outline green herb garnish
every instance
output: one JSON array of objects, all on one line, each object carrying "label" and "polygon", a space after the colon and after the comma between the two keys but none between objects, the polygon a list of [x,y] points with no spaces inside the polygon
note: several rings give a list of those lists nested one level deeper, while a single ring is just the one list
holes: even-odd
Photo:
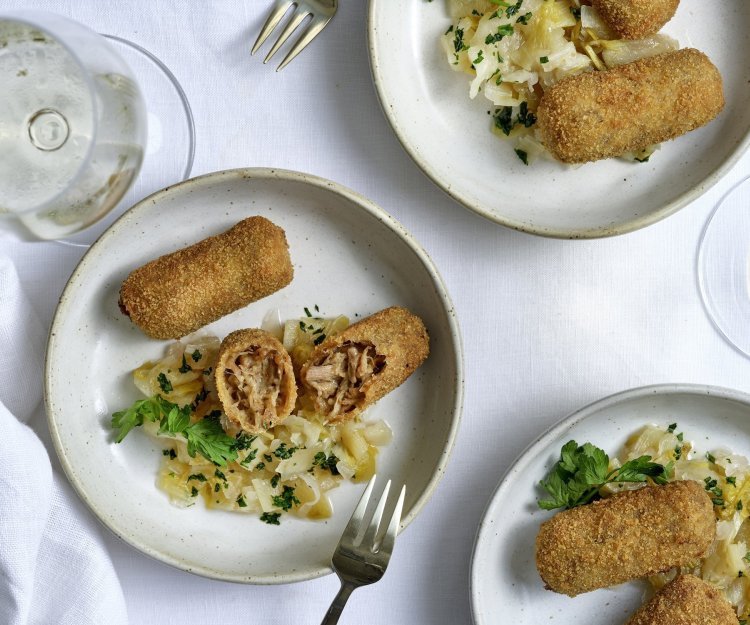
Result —
[{"label": "green herb garnish", "polygon": [[159,385],[161,389],[164,393],[168,393],[172,392],[173,388],[171,383],[164,372],[158,373],[157,380]]},{"label": "green herb garnish", "polygon": [[279,519],[282,513],[273,513],[265,512],[260,516],[260,520],[268,524],[273,525],[280,525]]},{"label": "green herb garnish", "polygon": [[272,502],[274,506],[286,511],[291,509],[294,504],[299,505],[300,503],[299,499],[294,495],[295,489],[292,487],[284,485],[282,494],[278,496],[273,496]]},{"label": "green herb garnish", "polygon": [[187,373],[192,370],[191,369],[186,360],[184,353],[183,354],[182,359],[182,363],[178,370],[181,373]]},{"label": "green herb garnish", "polygon": [[620,467],[609,472],[609,457],[603,450],[589,443],[580,446],[573,439],[562,447],[560,458],[546,478],[539,484],[552,498],[538,501],[539,507],[548,510],[559,508],[571,508],[586,504],[600,497],[599,489],[609,483],[630,483],[645,482],[649,479],[660,485],[667,482],[668,468],[660,464],[651,462],[651,456],[643,456],[627,462]]},{"label": "green herb garnish", "polygon": [[131,430],[147,421],[160,423],[159,432],[181,436],[186,439],[188,453],[192,458],[198,453],[215,464],[222,466],[237,459],[235,440],[224,432],[216,417],[206,417],[192,424],[190,418],[191,410],[190,406],[181,407],[158,396],[136,401],[129,409],[112,414],[111,427],[117,431],[115,439],[117,443],[121,442]]}]

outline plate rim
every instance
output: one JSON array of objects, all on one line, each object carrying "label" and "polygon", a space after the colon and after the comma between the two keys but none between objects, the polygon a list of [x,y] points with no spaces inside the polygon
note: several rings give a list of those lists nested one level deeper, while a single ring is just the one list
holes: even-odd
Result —
[{"label": "plate rim", "polygon": [[750,126],[746,131],[741,141],[737,143],[729,153],[728,157],[695,186],[681,194],[658,210],[646,215],[640,215],[619,225],[579,229],[543,228],[495,214],[479,201],[473,203],[466,196],[440,177],[430,164],[406,139],[406,133],[398,123],[396,116],[386,100],[381,69],[378,61],[375,16],[380,6],[386,5],[386,0],[369,0],[367,23],[367,41],[371,73],[380,108],[405,152],[425,175],[441,190],[464,208],[490,221],[517,231],[552,239],[592,239],[612,237],[630,233],[654,224],[670,216],[702,196],[718,183],[737,163],[750,146]]},{"label": "plate rim", "polygon": [[576,424],[596,412],[613,405],[653,395],[673,395],[677,394],[711,396],[744,404],[750,409],[750,394],[731,388],[714,385],[687,383],[663,383],[636,387],[613,393],[589,403],[571,412],[537,436],[513,461],[506,470],[491,494],[483,510],[473,543],[470,564],[469,587],[472,622],[476,625],[486,625],[485,621],[480,621],[477,591],[478,580],[477,561],[480,542],[490,525],[487,516],[496,499],[509,485],[508,479],[518,464],[529,454],[560,436]]},{"label": "plate rim", "polygon": [[418,258],[431,278],[434,290],[443,304],[450,335],[454,344],[455,388],[451,412],[452,416],[446,440],[432,476],[409,513],[402,519],[399,532],[403,531],[418,515],[432,496],[445,472],[455,444],[463,412],[464,390],[464,348],[456,311],[444,280],[429,255],[404,226],[385,210],[360,194],[336,182],[319,176],[281,168],[250,167],[214,171],[182,181],[164,188],[144,198],[125,211],[91,246],[78,263],[67,281],[57,304],[47,339],[44,363],[44,404],[47,424],[55,451],[68,482],[96,519],[113,534],[139,552],[175,568],[207,578],[240,583],[264,585],[301,582],[333,573],[333,569],[329,566],[301,571],[295,568],[289,573],[276,573],[268,575],[241,575],[225,574],[207,567],[195,567],[118,531],[105,517],[89,497],[80,481],[76,478],[62,443],[53,411],[50,388],[52,355],[56,347],[58,330],[66,315],[66,308],[72,305],[71,296],[87,267],[91,251],[100,247],[123,224],[140,216],[176,190],[214,184],[225,179],[246,180],[278,180],[307,184],[332,192],[353,203],[386,226],[407,245]]}]

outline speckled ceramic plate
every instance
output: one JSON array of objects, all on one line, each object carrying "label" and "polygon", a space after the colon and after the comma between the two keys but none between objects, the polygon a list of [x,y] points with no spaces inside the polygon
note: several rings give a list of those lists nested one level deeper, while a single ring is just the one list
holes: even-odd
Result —
[{"label": "speckled ceramic plate", "polygon": [[445,0],[370,0],[368,26],[371,64],[375,85],[385,114],[406,151],[437,185],[472,211],[498,223],[526,232],[562,238],[592,238],[619,234],[647,226],[671,214],[700,196],[726,173],[748,146],[750,129],[750,21],[750,4],[745,0],[724,0],[717,2],[682,0],[675,17],[663,29],[685,47],[695,47],[705,52],[719,68],[724,80],[727,107],[712,124],[664,145],[647,163],[640,164],[611,159],[574,168],[542,159],[527,168],[516,156],[510,142],[501,141],[491,133],[490,101],[481,95],[470,101],[468,76],[451,71],[438,40],[450,24]]},{"label": "speckled ceramic plate", "polygon": [[143,432],[135,430],[120,444],[114,444],[109,424],[111,413],[128,406],[139,397],[129,373],[143,361],[160,357],[167,343],[146,338],[117,308],[119,286],[130,271],[148,261],[222,231],[249,215],[263,215],[285,229],[295,270],[293,284],[204,328],[220,337],[237,328],[258,327],[268,310],[279,309],[283,318],[300,317],[305,306],[318,305],[322,314],[366,315],[393,304],[405,305],[423,318],[431,336],[431,357],[405,384],[371,408],[370,416],[388,420],[395,438],[379,455],[379,474],[408,486],[402,528],[420,512],[443,474],[458,426],[462,394],[462,356],[456,318],[441,278],[422,248],[387,213],[360,196],[329,181],[297,173],[263,169],[246,169],[207,174],[159,192],[134,206],[95,243],[74,272],[62,296],[51,330],[46,363],[46,401],[52,438],[68,478],[82,498],[109,529],[140,551],[184,570],[219,579],[252,583],[277,583],[298,581],[330,573],[329,559],[364,486],[346,483],[331,494],[336,514],[329,520],[317,523],[285,516],[280,527],[263,524],[256,516],[205,509],[201,504],[183,510],[171,505],[155,483],[161,448]]},{"label": "speckled ceramic plate", "polygon": [[711,386],[669,384],[638,388],[608,397],[577,411],[543,434],[513,464],[494,493],[480,525],[473,552],[471,583],[472,611],[476,625],[497,625],[510,622],[520,625],[556,624],[599,625],[622,625],[642,603],[647,592],[643,582],[633,582],[571,598],[545,590],[535,566],[535,540],[540,524],[555,513],[538,509],[536,501],[545,493],[537,486],[558,459],[562,445],[572,439],[580,443],[590,442],[602,448],[611,456],[617,453],[630,434],[646,424],[668,425],[675,423],[700,452],[723,447],[750,457],[750,396],[740,392]]}]

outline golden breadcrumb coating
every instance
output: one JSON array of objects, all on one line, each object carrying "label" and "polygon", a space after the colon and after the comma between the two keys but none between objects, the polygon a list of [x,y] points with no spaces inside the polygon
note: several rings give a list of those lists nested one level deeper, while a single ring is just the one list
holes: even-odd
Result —
[{"label": "golden breadcrumb coating", "polygon": [[[429,336],[422,320],[403,307],[391,307],[380,311],[350,326],[339,334],[325,339],[312,353],[309,360],[300,368],[300,379],[305,393],[312,398],[317,410],[332,422],[348,420],[399,386],[419,367],[429,354]],[[353,382],[353,404],[337,414],[331,414],[332,401],[320,396],[310,381],[311,367],[318,367],[337,350],[345,352],[353,347],[358,353],[369,349],[375,362],[372,375],[362,383]]]},{"label": "golden breadcrumb coating", "polygon": [[279,340],[267,332],[259,329],[241,329],[226,335],[220,346],[214,373],[217,393],[227,418],[243,430],[255,434],[280,424],[294,409],[297,396],[296,383],[291,358]]},{"label": "golden breadcrumb coating", "polygon": [[674,15],[679,4],[679,0],[592,0],[592,5],[611,29],[623,39],[641,39],[658,32]]},{"label": "golden breadcrumb coating", "polygon": [[284,230],[259,215],[245,219],[223,233],[208,238],[186,248],[156,259],[133,271],[124,282],[120,291],[120,309],[149,337],[157,339],[178,339],[248,304],[271,294],[289,284],[294,274]]},{"label": "golden breadcrumb coating", "polygon": [[716,525],[712,502],[703,485],[693,481],[676,481],[663,486],[648,486],[638,490],[626,491],[587,505],[560,512],[542,524],[536,540],[536,566],[548,589],[571,596],[665,571],[673,567],[690,565],[704,555],[715,537]]},{"label": "golden breadcrumb coating", "polygon": [[739,625],[739,620],[732,607],[716,588],[704,581],[692,575],[680,575],[667,585],[633,615],[626,625]]},{"label": "golden breadcrumb coating", "polygon": [[722,79],[717,69],[704,54],[694,49],[684,49],[643,59],[605,71],[594,71],[563,79],[546,91],[541,99],[537,113],[540,138],[555,158],[566,163],[584,163],[640,150],[648,146],[672,139],[706,124],[717,116],[724,106]]}]

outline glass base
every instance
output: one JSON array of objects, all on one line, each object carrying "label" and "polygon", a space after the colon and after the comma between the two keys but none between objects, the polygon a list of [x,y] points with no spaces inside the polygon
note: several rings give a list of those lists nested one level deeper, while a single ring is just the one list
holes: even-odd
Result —
[{"label": "glass base", "polygon": [[134,182],[117,206],[99,221],[82,231],[56,242],[65,245],[88,247],[118,218],[130,207],[147,196],[165,187],[187,179],[191,174],[195,149],[195,130],[191,108],[184,92],[174,75],[157,57],[137,44],[113,35],[104,35],[109,43],[126,62],[137,78],[148,112],[148,125],[146,149],[142,166]]},{"label": "glass base", "polygon": [[700,243],[697,264],[699,288],[706,311],[717,329],[730,344],[745,356],[750,358],[750,178],[742,181],[725,195],[707,222]]}]

